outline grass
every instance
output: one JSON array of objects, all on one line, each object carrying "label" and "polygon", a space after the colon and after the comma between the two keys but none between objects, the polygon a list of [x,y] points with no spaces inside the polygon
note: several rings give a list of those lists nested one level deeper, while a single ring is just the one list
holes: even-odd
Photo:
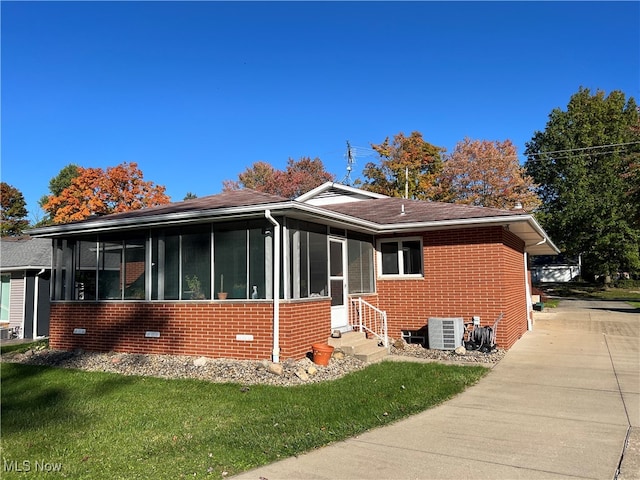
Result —
[{"label": "grass", "polygon": [[[628,302],[637,307],[640,302],[640,288],[625,288],[605,287],[601,285],[597,285],[579,282],[564,283],[546,284],[538,285],[538,288],[542,289],[546,295],[564,298],[581,298],[607,300],[615,300]],[[544,306],[550,306],[549,302],[557,299],[547,299]]]},{"label": "grass", "polygon": [[25,352],[31,349],[41,349],[48,348],[49,340],[38,340],[28,343],[14,344],[4,345],[0,346],[0,354],[3,354],[11,352]]},{"label": "grass", "polygon": [[546,299],[544,302],[544,307],[547,308],[555,308],[559,305],[560,301],[560,299],[559,299],[553,298],[555,299]]},{"label": "grass", "polygon": [[489,370],[484,367],[410,363],[382,362],[334,381],[293,387],[254,386],[244,387],[238,384],[218,384],[193,380],[169,380],[6,363],[2,363],[2,436],[3,478],[22,478],[24,473],[7,472],[7,461],[30,461],[33,474],[36,461],[61,464],[61,472],[68,478],[114,479],[163,478],[171,479],[198,476],[221,478],[353,436],[440,404],[478,381]]}]

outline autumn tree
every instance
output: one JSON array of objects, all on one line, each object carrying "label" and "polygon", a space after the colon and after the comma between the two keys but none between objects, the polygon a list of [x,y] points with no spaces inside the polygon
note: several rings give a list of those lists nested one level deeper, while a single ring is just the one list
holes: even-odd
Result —
[{"label": "autumn tree", "polygon": [[354,183],[362,189],[395,197],[403,197],[408,193],[408,198],[421,199],[434,199],[437,195],[436,181],[442,168],[442,155],[445,149],[426,142],[420,132],[414,131],[407,137],[401,132],[395,135],[391,142],[388,137],[380,144],[371,144],[372,148],[380,155],[379,162],[370,162],[366,164],[363,173],[365,180]]},{"label": "autumn tree", "polygon": [[108,167],[105,172],[100,168],[88,168],[78,167],[78,176],[72,179],[71,184],[58,195],[51,195],[43,207],[49,214],[55,223],[64,223],[84,219],[93,214],[99,215],[129,211],[169,203],[170,199],[165,193],[165,188],[143,180],[143,173],[134,162],[130,163],[126,162],[114,167]]},{"label": "autumn tree", "polygon": [[227,180],[223,182],[223,191],[247,188],[288,198],[295,198],[328,181],[335,181],[335,176],[325,170],[323,163],[319,158],[311,159],[307,157],[301,157],[298,161],[289,158],[286,170],[279,170],[265,162],[257,162],[238,175],[238,181]]},{"label": "autumn tree", "polygon": [[0,236],[18,236],[22,234],[25,229],[29,226],[29,222],[25,219],[28,214],[26,207],[26,203],[23,194],[16,188],[4,182],[0,182]]},{"label": "autumn tree", "polygon": [[258,161],[238,175],[238,180],[223,180],[223,191],[236,190],[244,188],[271,193],[274,188],[273,183],[273,178],[277,170],[270,164],[266,162]]},{"label": "autumn tree", "polygon": [[439,177],[440,199],[443,201],[495,208],[512,209],[518,204],[528,211],[532,211],[542,203],[535,192],[535,185],[519,162],[516,148],[510,140],[503,141],[471,140],[467,138],[457,144],[451,154],[446,156],[442,172]]},{"label": "autumn tree", "polygon": [[601,90],[592,95],[589,89],[580,88],[571,98],[565,111],[558,108],[551,111],[545,130],[536,132],[526,148],[527,161],[525,165],[528,172],[539,185],[538,192],[543,202],[540,220],[556,243],[567,253],[574,256],[582,254],[584,272],[610,279],[618,271],[640,272],[640,226],[638,222],[640,203],[632,200],[633,182],[632,164],[640,151],[640,134],[637,128],[639,115],[634,98],[627,99],[622,91],[613,91],[607,96]]}]

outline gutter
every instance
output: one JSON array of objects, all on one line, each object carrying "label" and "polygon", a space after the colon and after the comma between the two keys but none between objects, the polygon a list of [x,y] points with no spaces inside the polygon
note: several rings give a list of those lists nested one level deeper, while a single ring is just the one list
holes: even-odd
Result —
[{"label": "gutter", "polygon": [[[525,221],[543,239],[548,240],[546,234],[532,215],[511,215],[461,219],[441,220],[421,222],[381,224],[325,209],[321,206],[302,203],[296,200],[291,201],[245,206],[217,208],[176,213],[172,213],[133,218],[108,218],[87,222],[83,222],[37,228],[29,232],[32,236],[53,238],[73,234],[101,233],[115,230],[147,228],[159,226],[199,223],[203,221],[221,221],[248,218],[255,218],[267,211],[277,211],[283,214],[305,214],[339,223],[369,234],[399,233],[420,230],[454,229],[477,225],[492,225]],[[549,240],[548,245],[559,253],[559,249]]]},{"label": "gutter", "polygon": [[229,207],[174,213],[168,213],[138,217],[120,219],[109,216],[96,220],[85,220],[77,222],[43,227],[36,228],[28,231],[30,236],[37,237],[54,238],[74,234],[100,233],[115,230],[120,231],[126,229],[137,229],[157,226],[176,225],[195,223],[210,220],[220,221],[247,218],[254,218],[262,213],[265,208],[275,208],[280,209],[289,207],[290,203],[259,204],[250,206]]},{"label": "gutter", "polygon": [[280,352],[279,341],[279,327],[280,287],[280,224],[273,218],[269,209],[264,210],[265,217],[274,227],[274,259],[273,266],[274,270],[273,275],[273,279],[274,283],[273,288],[273,342],[272,361],[275,363],[279,363]]}]

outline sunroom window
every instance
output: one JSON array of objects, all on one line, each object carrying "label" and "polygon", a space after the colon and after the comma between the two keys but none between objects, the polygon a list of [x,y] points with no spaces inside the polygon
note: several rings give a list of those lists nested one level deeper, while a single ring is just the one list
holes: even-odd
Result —
[{"label": "sunroom window", "polygon": [[213,225],[209,224],[175,228],[160,229],[116,235],[87,237],[75,240],[54,240],[53,284],[52,299],[57,300],[188,300],[205,300],[216,298],[219,291],[227,291],[229,299],[269,299],[273,297],[272,273],[273,241],[266,221],[258,220]]},{"label": "sunroom window", "polygon": [[294,220],[288,220],[290,268],[290,283],[291,299],[324,296],[328,296],[328,242],[325,226]]},{"label": "sunroom window", "polygon": [[373,293],[375,291],[374,282],[374,249],[371,239],[348,238],[347,242],[348,256],[348,282],[349,294]]},{"label": "sunroom window", "polygon": [[418,238],[405,238],[401,239],[379,240],[379,268],[382,276],[422,276],[423,272],[422,247],[422,241]]}]

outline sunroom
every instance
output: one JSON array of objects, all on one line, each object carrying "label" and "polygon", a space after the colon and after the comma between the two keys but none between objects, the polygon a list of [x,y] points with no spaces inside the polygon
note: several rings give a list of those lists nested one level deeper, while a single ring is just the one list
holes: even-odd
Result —
[{"label": "sunroom", "polygon": [[[282,217],[277,220],[278,227],[263,220],[252,220],[127,231],[54,239],[53,284],[52,300],[101,301],[191,301],[219,299],[234,300],[269,300],[274,298],[274,228],[281,228],[282,236],[280,259],[282,284],[277,293],[280,299],[297,299],[313,297],[335,297],[336,301],[343,295],[342,286],[348,284],[347,294],[374,293],[373,237],[314,223]],[[341,281],[346,269],[349,281]],[[344,256],[342,242],[347,250]]]}]

